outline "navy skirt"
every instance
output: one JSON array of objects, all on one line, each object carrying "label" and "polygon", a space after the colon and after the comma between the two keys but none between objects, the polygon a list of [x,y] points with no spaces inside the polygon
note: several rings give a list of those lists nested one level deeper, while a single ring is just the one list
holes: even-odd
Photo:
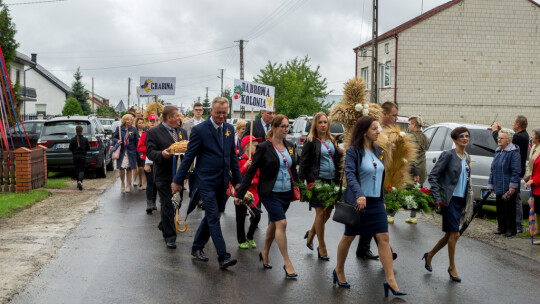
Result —
[{"label": "navy skirt", "polygon": [[369,235],[373,235],[379,233],[383,233],[388,232],[388,223],[386,210],[384,206],[384,200],[379,197],[366,197],[366,207],[361,213],[360,211],[361,222],[360,226],[356,227],[345,225],[345,229],[344,236]]},{"label": "navy skirt", "polygon": [[[318,203],[311,203],[310,201],[309,205],[311,205],[309,206],[314,208],[317,207],[325,207],[322,204]],[[331,184],[331,180],[327,179],[318,178],[320,179],[317,179],[327,184]],[[335,207],[332,205],[327,208],[328,209],[332,209]]]},{"label": "navy skirt", "polygon": [[443,220],[442,224],[442,228],[443,232],[459,232],[460,219],[462,214],[462,210],[466,202],[465,198],[463,198],[452,196],[450,203],[446,206],[442,206],[441,209]]},{"label": "navy skirt", "polygon": [[286,218],[285,214],[289,207],[293,196],[293,191],[292,190],[285,192],[272,192],[270,196],[265,196],[259,195],[259,199],[267,211],[268,215],[269,222],[274,222],[282,220]]}]

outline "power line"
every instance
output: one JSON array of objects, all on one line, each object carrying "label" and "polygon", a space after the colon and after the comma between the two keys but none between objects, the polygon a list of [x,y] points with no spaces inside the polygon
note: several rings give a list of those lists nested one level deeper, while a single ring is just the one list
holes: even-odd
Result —
[{"label": "power line", "polygon": [[[230,47],[225,47],[223,48],[205,52],[200,53],[187,56],[157,61],[144,63],[127,65],[115,66],[108,67],[88,68],[81,68],[80,70],[88,71],[95,70],[102,70],[115,69],[132,67],[148,65],[168,62],[180,60],[208,54],[211,53],[222,51],[230,48],[237,47],[235,46],[228,46]],[[65,69],[67,70],[49,70],[52,71],[72,71],[69,69]]]},{"label": "power line", "polygon": [[34,4],[50,3],[53,2],[65,2],[69,0],[44,0],[42,1],[25,2],[15,3],[7,3],[4,5],[11,6],[23,5]]},{"label": "power line", "polygon": [[307,0],[299,0],[299,1],[290,6],[286,11],[284,11],[281,15],[275,16],[276,17],[265,26],[267,27],[262,28],[253,34],[249,39],[253,40],[259,37],[265,33],[278,23],[284,20],[286,16],[294,11],[307,2],[305,1]]},{"label": "power line", "polygon": [[258,24],[249,31],[242,36],[244,37],[248,37],[256,31],[260,29],[261,27],[265,26],[265,22],[266,24],[277,12],[282,10],[285,5],[289,3],[293,3],[293,1],[289,1],[285,0],[269,15],[267,16]]}]

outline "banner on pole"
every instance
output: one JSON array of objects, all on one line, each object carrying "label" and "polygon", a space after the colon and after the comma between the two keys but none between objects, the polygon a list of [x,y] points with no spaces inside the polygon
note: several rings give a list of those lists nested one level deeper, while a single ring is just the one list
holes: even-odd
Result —
[{"label": "banner on pole", "polygon": [[274,111],[274,98],[275,88],[271,86],[255,83],[243,80],[235,79],[234,81],[233,102],[233,106],[244,106],[247,110],[252,109]]},{"label": "banner on pole", "polygon": [[140,97],[154,96],[167,95],[175,95],[176,77],[156,77],[140,76],[140,83],[137,88],[137,92]]}]

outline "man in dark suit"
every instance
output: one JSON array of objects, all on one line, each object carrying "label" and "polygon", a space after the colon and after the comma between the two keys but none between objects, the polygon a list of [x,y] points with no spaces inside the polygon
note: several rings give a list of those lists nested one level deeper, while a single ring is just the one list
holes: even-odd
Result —
[{"label": "man in dark suit", "polygon": [[157,126],[149,130],[146,137],[147,157],[154,162],[155,184],[160,197],[161,209],[161,220],[158,226],[162,233],[168,248],[172,249],[176,249],[176,237],[177,235],[174,220],[174,209],[171,201],[172,197],[171,183],[173,179],[173,158],[169,148],[174,143],[183,139],[187,139],[187,132],[183,129],[179,127],[181,115],[175,106],[165,106],[162,114],[163,122]]},{"label": "man in dark suit", "polygon": [[[269,111],[261,110],[261,118],[253,121],[253,136],[256,138],[262,138],[264,143],[266,139],[266,133],[270,130],[271,126],[271,122],[274,117],[274,111]],[[243,138],[250,135],[250,131],[251,121],[246,124],[246,128],[243,134]]]},{"label": "man in dark suit", "polygon": [[197,125],[192,129],[188,146],[182,163],[174,178],[171,188],[173,193],[182,189],[184,178],[196,156],[197,160],[193,173],[194,179],[193,195],[198,194],[202,200],[205,208],[205,216],[202,220],[195,236],[192,248],[192,255],[202,261],[209,261],[202,250],[211,236],[217,252],[220,268],[225,269],[236,264],[236,259],[232,259],[226,248],[220,225],[220,214],[224,211],[227,198],[226,192],[232,172],[232,184],[238,187],[241,182],[241,175],[238,163],[238,158],[235,152],[234,137],[234,127],[225,122],[228,110],[228,100],[223,97],[217,97],[213,100],[210,114],[211,118]]}]

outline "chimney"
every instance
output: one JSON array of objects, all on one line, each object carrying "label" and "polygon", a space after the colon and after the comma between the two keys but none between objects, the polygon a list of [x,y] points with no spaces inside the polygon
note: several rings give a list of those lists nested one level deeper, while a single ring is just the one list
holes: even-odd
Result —
[{"label": "chimney", "polygon": [[37,55],[36,53],[32,53],[31,56],[31,60],[35,63],[37,63]]}]

